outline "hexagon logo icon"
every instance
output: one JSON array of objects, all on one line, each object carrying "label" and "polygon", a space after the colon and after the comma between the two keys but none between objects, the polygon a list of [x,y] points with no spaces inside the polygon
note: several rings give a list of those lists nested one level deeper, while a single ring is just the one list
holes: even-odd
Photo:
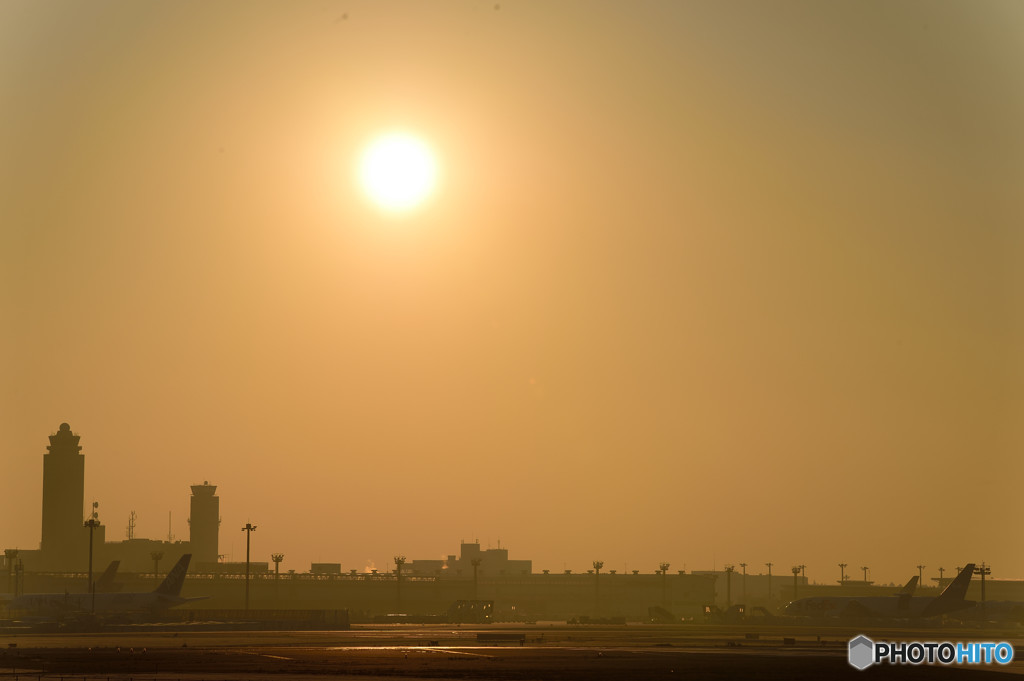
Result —
[{"label": "hexagon logo icon", "polygon": [[860,635],[849,642],[848,657],[849,664],[859,670],[864,670],[873,664],[874,650],[874,644],[872,640],[863,635]]}]

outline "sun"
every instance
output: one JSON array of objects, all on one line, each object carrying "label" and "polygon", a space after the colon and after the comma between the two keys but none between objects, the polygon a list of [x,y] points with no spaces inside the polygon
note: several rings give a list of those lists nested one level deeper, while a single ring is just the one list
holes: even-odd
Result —
[{"label": "sun", "polygon": [[387,211],[402,212],[410,210],[422,204],[435,190],[438,173],[437,162],[431,149],[420,138],[404,133],[390,133],[376,138],[363,152],[359,165],[359,179],[362,187],[372,201]]}]

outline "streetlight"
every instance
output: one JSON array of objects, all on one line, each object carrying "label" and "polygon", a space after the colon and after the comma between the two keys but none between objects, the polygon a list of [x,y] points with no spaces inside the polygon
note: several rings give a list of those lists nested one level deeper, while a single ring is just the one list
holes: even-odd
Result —
[{"label": "streetlight", "polygon": [[801,566],[793,566],[791,569],[793,575],[794,581],[794,595],[793,599],[797,601],[798,577],[801,571]]},{"label": "streetlight", "polygon": [[845,571],[846,566],[847,568],[848,563],[839,563],[838,565],[841,569],[841,574],[840,585],[843,586],[846,580]]},{"label": "streetlight", "polygon": [[868,580],[867,575],[869,568],[870,567],[864,566],[860,568],[863,572],[864,576],[864,582],[865,586],[868,585]]},{"label": "streetlight", "polygon": [[91,596],[91,611],[95,614],[95,585],[93,581],[93,535],[94,531],[100,524],[95,516],[96,514],[94,510],[93,515],[83,525],[89,529],[88,577],[88,579]]},{"label": "streetlight", "polygon": [[923,586],[923,569],[927,566],[920,564],[916,566],[919,571],[919,586]]},{"label": "streetlight", "polygon": [[725,570],[727,577],[727,611],[731,606],[731,575],[734,571],[734,566],[730,564],[725,566]]},{"label": "streetlight", "polygon": [[149,553],[151,558],[154,562],[154,581],[159,583],[159,575],[158,568],[159,562],[164,556],[164,551],[153,551]]},{"label": "streetlight", "polygon": [[769,562],[765,563],[768,569],[768,602],[770,606],[772,598],[772,584],[771,580],[772,576],[771,569],[774,563]]},{"label": "streetlight", "polygon": [[604,561],[593,561],[592,564],[595,570],[595,613],[600,613],[599,588],[599,581],[600,569],[604,566]]},{"label": "streetlight", "polygon": [[739,564],[742,569],[743,581],[742,579],[744,605],[748,604],[747,603],[746,576],[747,576],[746,569],[748,564],[744,562]]},{"label": "streetlight", "polygon": [[246,532],[246,561],[245,584],[245,611],[248,612],[249,608],[249,591],[250,569],[250,544],[251,532],[255,531],[257,527],[248,522],[242,529],[242,531]]}]

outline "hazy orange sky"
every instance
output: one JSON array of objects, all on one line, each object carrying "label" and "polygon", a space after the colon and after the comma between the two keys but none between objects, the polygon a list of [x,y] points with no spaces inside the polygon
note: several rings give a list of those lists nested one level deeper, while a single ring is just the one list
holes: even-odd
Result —
[{"label": "hazy orange sky", "polygon": [[[86,454],[86,503],[98,500],[108,539],[122,539],[130,510],[138,512],[137,536],[166,537],[169,510],[177,538],[186,539],[189,485],[206,480],[220,487],[222,553],[244,560],[243,523],[254,522],[253,558],[284,552],[283,569],[308,570],[311,560],[383,567],[395,553],[426,559],[456,552],[460,539],[504,546],[539,569],[586,569],[599,558],[611,569],[708,569],[728,563],[806,565],[810,580],[838,579],[837,562],[871,566],[871,577],[889,582],[985,559],[996,577],[1024,577],[1019,527],[1024,508],[1024,5],[1018,2],[516,2],[187,2],[5,0],[0,6],[0,266],[3,286],[0,547],[35,548],[40,537],[42,459],[49,434],[69,421]],[[398,219],[374,209],[355,182],[355,159],[375,135],[394,129],[414,131],[436,151],[442,174],[430,203]]]}]

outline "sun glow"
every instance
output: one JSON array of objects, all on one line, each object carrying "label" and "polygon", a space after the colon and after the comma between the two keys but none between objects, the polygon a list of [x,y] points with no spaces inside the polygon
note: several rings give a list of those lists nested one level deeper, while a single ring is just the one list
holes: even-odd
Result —
[{"label": "sun glow", "polygon": [[396,212],[407,211],[419,205],[431,195],[437,183],[437,164],[430,147],[415,137],[402,133],[394,133],[380,137],[373,141],[363,154],[359,166],[359,178],[363,189],[374,202],[386,210]]}]

